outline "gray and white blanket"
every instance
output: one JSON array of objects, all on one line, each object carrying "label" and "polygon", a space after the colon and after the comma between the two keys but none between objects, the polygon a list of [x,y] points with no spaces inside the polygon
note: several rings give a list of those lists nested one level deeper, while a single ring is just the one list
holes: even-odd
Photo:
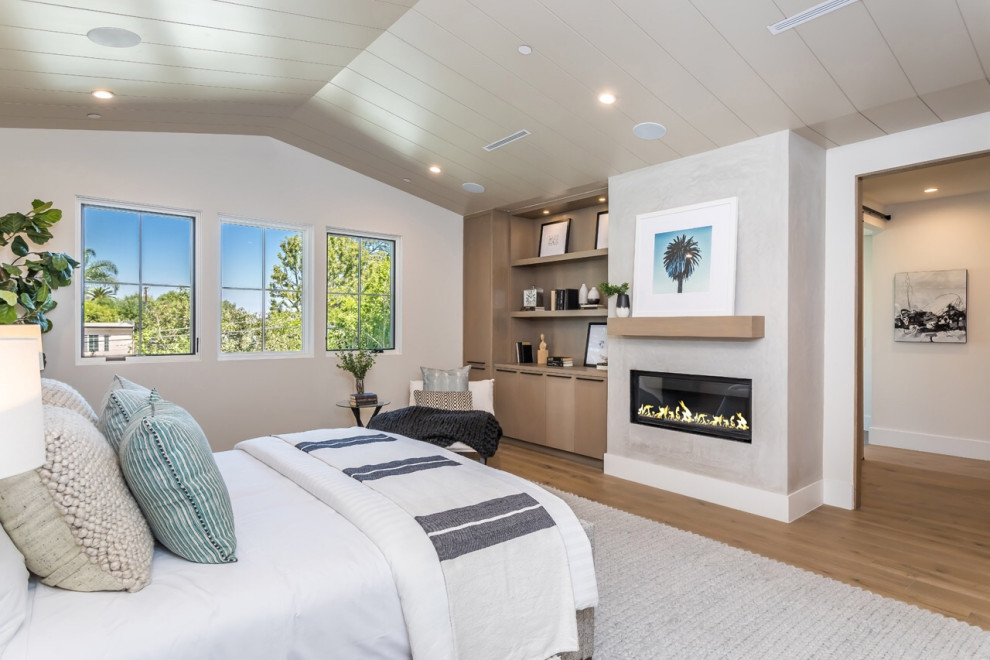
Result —
[{"label": "gray and white blanket", "polygon": [[250,440],[237,446],[291,479],[346,517],[378,545],[393,571],[414,658],[523,658],[539,660],[577,648],[575,610],[597,605],[597,594],[590,545],[574,514],[559,498],[520,478],[481,465],[442,449],[398,435],[357,428],[312,431]]}]

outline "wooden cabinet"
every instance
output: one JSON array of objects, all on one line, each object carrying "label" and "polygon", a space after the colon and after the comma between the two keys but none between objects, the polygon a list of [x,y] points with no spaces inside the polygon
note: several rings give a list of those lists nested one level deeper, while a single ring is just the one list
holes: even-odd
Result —
[{"label": "wooden cabinet", "polygon": [[505,436],[602,460],[606,447],[607,378],[604,372],[585,368],[561,368],[500,364],[495,366],[495,396],[496,416],[499,420]]},{"label": "wooden cabinet", "polygon": [[508,215],[498,211],[490,211],[466,217],[464,221],[463,290],[463,363],[472,365],[471,380],[493,378],[494,356],[505,339],[508,310],[506,306],[506,288],[508,284]]}]

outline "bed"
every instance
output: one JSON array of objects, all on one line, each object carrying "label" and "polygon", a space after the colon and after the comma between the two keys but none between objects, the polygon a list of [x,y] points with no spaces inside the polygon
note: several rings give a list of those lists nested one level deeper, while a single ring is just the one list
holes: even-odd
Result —
[{"label": "bed", "polygon": [[[577,649],[575,615],[579,609],[586,628],[597,598],[590,544],[584,530],[564,502],[535,485],[443,449],[398,436],[355,427],[251,439],[213,457],[229,493],[237,535],[237,562],[210,564],[189,562],[159,545],[154,548],[150,583],[137,591],[75,592],[48,586],[32,577],[18,615],[10,612],[17,593],[0,591],[0,659],[19,660],[67,657],[148,659],[183,658],[347,658],[538,657],[571,650],[565,657],[591,657],[588,643]],[[481,479],[490,479],[495,492],[502,488],[539,501],[533,508],[548,511],[556,524],[511,542],[524,544],[514,551],[537,555],[537,539],[551,537],[565,549],[568,618],[546,627],[534,611],[552,608],[539,603],[544,587],[518,590],[533,579],[525,567],[499,563],[514,552],[511,543],[500,542],[482,552],[468,553],[446,562],[420,562],[427,549],[440,548],[436,535],[413,540],[407,533],[412,520],[431,520],[439,516],[411,516],[363,485],[355,474],[399,451],[400,461],[437,461],[454,469],[434,469],[411,476],[406,487],[427,492],[425,507],[436,505],[440,489],[423,488],[444,471],[459,475],[450,490],[466,490]],[[489,647],[494,638],[512,637],[499,629],[500,620],[532,609],[535,613],[511,624],[519,639]],[[345,457],[352,467],[325,465],[317,456]],[[13,546],[0,529],[0,564]],[[503,602],[485,600],[492,591],[504,590]],[[334,499],[354,490],[353,505]],[[370,483],[401,483],[408,480],[370,478]],[[362,516],[371,520],[371,529],[359,530]],[[347,451],[328,451],[326,443],[348,447]],[[350,450],[351,445],[362,445],[360,455]],[[458,527],[452,537],[459,540],[464,530]]]}]

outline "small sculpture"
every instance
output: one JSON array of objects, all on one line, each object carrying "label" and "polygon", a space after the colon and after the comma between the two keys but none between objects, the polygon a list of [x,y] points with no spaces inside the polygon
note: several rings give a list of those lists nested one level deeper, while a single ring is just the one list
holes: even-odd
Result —
[{"label": "small sculpture", "polygon": [[545,334],[541,333],[540,338],[541,340],[539,345],[537,357],[537,361],[538,365],[542,365],[546,366],[548,359],[548,354],[547,345],[544,339],[544,335]]}]

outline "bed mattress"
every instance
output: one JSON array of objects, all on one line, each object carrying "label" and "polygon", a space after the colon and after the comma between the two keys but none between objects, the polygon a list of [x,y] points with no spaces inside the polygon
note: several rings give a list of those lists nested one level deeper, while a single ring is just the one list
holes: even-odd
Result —
[{"label": "bed mattress", "polygon": [[388,564],[372,542],[344,518],[292,482],[244,452],[230,451],[215,455],[232,497],[238,543],[236,563],[209,565],[190,563],[158,547],[154,558],[151,584],[138,593],[115,592],[79,593],[48,587],[32,580],[29,618],[2,654],[2,660],[42,660],[50,658],[148,660],[186,658],[225,658],[275,660],[282,658],[409,658],[410,651],[399,601]]}]

